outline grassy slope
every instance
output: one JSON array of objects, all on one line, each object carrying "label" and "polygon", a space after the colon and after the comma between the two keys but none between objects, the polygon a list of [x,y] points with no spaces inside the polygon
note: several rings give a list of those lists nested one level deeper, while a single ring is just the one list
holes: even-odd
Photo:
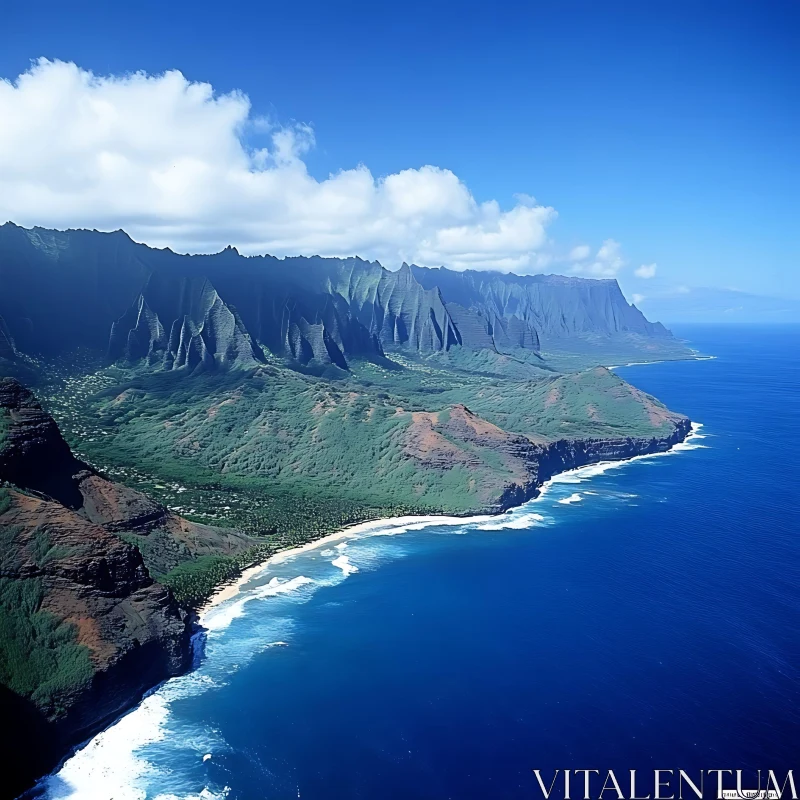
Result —
[{"label": "grassy slope", "polygon": [[208,522],[239,526],[254,534],[278,533],[291,543],[376,515],[412,511],[468,512],[486,506],[486,497],[475,485],[492,490],[509,477],[493,452],[474,451],[468,467],[458,462],[439,470],[408,456],[408,440],[419,432],[419,412],[441,412],[460,402],[487,421],[540,442],[571,437],[653,436],[669,432],[671,425],[665,408],[603,368],[564,376],[533,368],[521,370],[523,380],[508,378],[509,364],[482,361],[478,374],[444,356],[417,361],[403,360],[404,368],[363,363],[337,381],[318,379],[273,363],[249,378],[241,373],[189,377],[173,373],[147,374],[112,369],[69,382],[53,410],[68,440],[80,455],[115,478],[144,490],[180,512]]},{"label": "grassy slope", "polygon": [[[77,643],[77,630],[75,625],[42,608],[46,595],[40,578],[0,577],[0,683],[56,717],[60,712],[60,702],[64,693],[88,683],[94,672],[88,648]],[[18,531],[15,526],[0,524],[0,572],[14,574],[20,563],[29,558],[39,569],[70,554],[51,546],[46,529],[39,530],[25,554],[20,552],[15,540]],[[0,516],[10,507],[9,490],[0,486]]]},{"label": "grassy slope", "polygon": [[7,434],[10,428],[10,415],[8,409],[0,408],[0,452],[2,452]]},{"label": "grassy slope", "polygon": [[[29,698],[41,708],[51,708],[57,705],[59,696],[64,690],[87,683],[93,672],[88,649],[78,644],[76,627],[42,608],[45,593],[39,578],[18,579],[0,576],[0,685],[6,686],[20,696]],[[21,557],[14,542],[17,531],[13,526],[0,524],[0,572],[13,572]],[[36,552],[32,554],[35,563],[40,566],[65,555],[50,547],[46,530],[41,530],[34,539]],[[9,410],[0,407],[0,453],[4,450],[5,439],[11,424]],[[8,510],[11,504],[9,490],[0,486],[0,517]]]},{"label": "grassy slope", "polygon": [[125,540],[138,545],[152,573],[171,586],[186,605],[196,605],[221,581],[236,575],[243,566],[276,550],[299,544],[359,521],[407,513],[468,513],[491,506],[509,485],[521,479],[519,463],[478,442],[464,440],[450,421],[450,412],[461,403],[485,422],[540,443],[566,438],[654,437],[671,433],[674,418],[657,400],[644,395],[604,368],[560,375],[536,358],[456,351],[417,360],[393,353],[391,362],[354,364],[351,374],[330,367],[322,378],[294,371],[275,358],[254,373],[186,374],[99,366],[88,357],[50,368],[51,383],[39,392],[76,454],[117,481],[142,491],[189,519],[239,530],[253,536],[256,544],[245,552],[191,552],[164,572],[154,538],[122,533]]}]

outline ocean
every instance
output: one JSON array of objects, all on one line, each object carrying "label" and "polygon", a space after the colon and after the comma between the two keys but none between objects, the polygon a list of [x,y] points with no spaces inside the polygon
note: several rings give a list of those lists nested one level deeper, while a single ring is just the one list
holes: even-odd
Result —
[{"label": "ocean", "polygon": [[150,800],[303,798],[348,799],[542,798],[532,770],[577,769],[797,769],[800,746],[800,435],[800,327],[696,327],[675,331],[715,359],[619,368],[621,376],[702,424],[694,438],[675,452],[611,467],[592,467],[557,478],[540,498],[501,517],[411,524],[381,523],[271,566],[207,615],[208,634],[195,671],[165,683],[121,720],[77,751],[40,789],[47,798]]}]

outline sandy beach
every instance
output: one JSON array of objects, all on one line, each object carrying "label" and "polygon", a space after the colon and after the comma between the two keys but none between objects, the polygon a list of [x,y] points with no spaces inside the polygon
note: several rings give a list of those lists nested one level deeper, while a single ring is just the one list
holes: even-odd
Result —
[{"label": "sandy beach", "polygon": [[440,515],[401,516],[390,518],[383,518],[350,525],[343,529],[297,547],[284,550],[255,565],[244,570],[235,581],[221,586],[198,611],[198,620],[201,625],[206,614],[213,608],[238,595],[244,585],[271,566],[285,561],[296,556],[363,533],[384,528],[402,528],[432,525],[463,524],[471,522],[483,522],[502,515],[480,515],[459,517]]},{"label": "sandy beach", "polygon": [[[378,519],[355,524],[303,545],[276,553],[265,560],[244,570],[235,581],[221,586],[198,611],[198,622],[202,625],[207,614],[214,608],[240,594],[242,588],[257,576],[265,572],[273,565],[281,563],[294,557],[362,534],[387,529],[397,529],[396,533],[437,525],[461,525],[473,523],[480,524],[502,517],[522,507],[518,506],[501,513],[465,516],[429,515],[412,515]],[[672,454],[691,445],[692,440],[699,437],[702,424],[693,421],[691,431],[684,441],[663,452],[640,455],[616,461],[598,462],[562,472],[545,481],[539,488],[537,495],[525,504],[541,500],[554,483],[568,481],[570,476],[589,470],[595,474],[639,460]]]}]

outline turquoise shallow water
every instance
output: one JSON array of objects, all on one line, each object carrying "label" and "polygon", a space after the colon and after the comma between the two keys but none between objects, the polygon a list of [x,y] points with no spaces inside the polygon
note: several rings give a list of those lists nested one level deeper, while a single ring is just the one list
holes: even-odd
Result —
[{"label": "turquoise shallow water", "polygon": [[702,423],[701,436],[679,452],[605,469],[592,468],[558,479],[541,498],[503,517],[425,526],[380,526],[273,566],[209,616],[205,654],[192,674],[170,681],[71,759],[41,790],[51,798],[322,798],[524,798],[540,796],[530,769],[579,768],[794,768],[800,739],[800,523],[797,479],[800,411],[800,329],[732,327],[678,330],[715,360],[642,366],[619,370],[628,380]]}]

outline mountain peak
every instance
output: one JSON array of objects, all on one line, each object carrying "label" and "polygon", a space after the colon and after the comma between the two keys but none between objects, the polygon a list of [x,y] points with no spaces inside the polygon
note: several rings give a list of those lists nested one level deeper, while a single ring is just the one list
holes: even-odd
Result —
[{"label": "mountain peak", "polygon": [[134,242],[123,232],[62,231],[20,228],[9,222],[2,227],[0,269],[0,316],[4,321],[0,345],[6,359],[19,354],[53,356],[80,347],[107,349],[112,360],[144,361],[154,368],[256,367],[262,360],[262,348],[298,363],[334,364],[346,368],[351,358],[382,358],[386,348],[399,348],[423,354],[459,348],[507,353],[516,349],[538,352],[542,341],[581,337],[630,335],[663,338],[671,336],[662,326],[649,322],[637,307],[628,305],[615,279],[599,280],[559,276],[518,276],[506,273],[424,268],[404,262],[396,272],[358,258],[289,257],[281,259],[270,256],[243,258],[232,244],[214,255],[184,255]]}]

